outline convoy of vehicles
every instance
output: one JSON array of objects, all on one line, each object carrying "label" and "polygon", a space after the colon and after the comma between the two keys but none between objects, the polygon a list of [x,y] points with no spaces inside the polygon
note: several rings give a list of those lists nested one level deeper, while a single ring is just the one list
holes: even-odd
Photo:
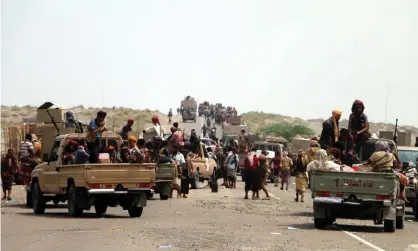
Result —
[{"label": "convoy of vehicles", "polygon": [[[114,207],[120,205],[123,209],[128,210],[130,217],[140,217],[144,206],[146,206],[146,196],[155,182],[155,173],[156,163],[132,164],[110,163],[63,165],[64,147],[70,140],[78,141],[86,138],[86,134],[73,134],[60,135],[56,139],[52,151],[47,162],[38,165],[32,173],[31,182],[27,189],[27,198],[32,200],[33,211],[37,214],[41,214],[45,212],[47,201],[67,201],[69,216],[78,216],[82,214],[83,210],[89,210],[94,205],[97,214],[104,214],[109,206]],[[105,133],[102,138],[105,145],[114,144],[117,150],[123,141],[119,135]]]},{"label": "convoy of vehicles", "polygon": [[[321,171],[315,171],[311,173],[311,186],[313,202],[314,220],[314,224],[316,228],[323,228],[327,225],[331,225],[337,218],[366,219],[373,219],[375,224],[383,224],[384,232],[393,232],[397,229],[403,229],[405,216],[405,203],[400,197],[401,188],[398,176],[394,173],[360,172],[343,172]],[[367,160],[374,151],[376,140],[370,138],[362,147],[360,154],[361,160]],[[387,140],[396,154],[396,145],[393,141]]]}]

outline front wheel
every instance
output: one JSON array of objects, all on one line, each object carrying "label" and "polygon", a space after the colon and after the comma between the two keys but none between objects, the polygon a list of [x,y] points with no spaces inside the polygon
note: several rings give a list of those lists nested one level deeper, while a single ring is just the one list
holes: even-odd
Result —
[{"label": "front wheel", "polygon": [[133,206],[128,209],[128,210],[130,217],[139,217],[141,216],[143,211],[143,207],[139,207]]},{"label": "front wheel", "polygon": [[68,214],[73,217],[76,217],[81,215],[83,211],[83,209],[79,208],[78,203],[78,198],[76,188],[74,184],[71,184],[68,190],[68,197],[67,201],[68,210]]},{"label": "front wheel", "polygon": [[414,208],[414,215],[416,220],[418,220],[418,194],[417,197],[415,200],[415,202],[413,206]]},{"label": "front wheel", "polygon": [[106,213],[108,206],[107,204],[103,203],[96,203],[95,206],[95,210],[96,214],[100,214],[98,215],[104,214]]},{"label": "front wheel", "polygon": [[200,172],[196,171],[193,178],[191,178],[191,188],[193,189],[197,189],[199,186],[199,182],[200,176],[199,178],[199,173]]},{"label": "front wheel", "polygon": [[401,216],[396,216],[396,229],[404,229],[404,218],[405,216],[403,215]]},{"label": "front wheel", "polygon": [[35,182],[32,187],[31,192],[32,190],[32,200],[33,210],[35,214],[42,214],[45,212],[46,204],[45,198],[44,198],[39,186],[38,182]]},{"label": "front wheel", "polygon": [[384,232],[388,232],[392,233],[395,232],[396,228],[396,221],[394,220],[384,220]]},{"label": "front wheel", "polygon": [[31,208],[33,207],[32,198],[32,192],[28,191],[26,193],[26,206],[27,208]]},{"label": "front wheel", "polygon": [[161,194],[160,192],[159,197],[160,195],[160,200],[168,200],[169,196],[170,195]]},{"label": "front wheel", "polygon": [[314,218],[314,227],[318,229],[322,229],[326,227],[327,223],[327,219],[325,218]]}]

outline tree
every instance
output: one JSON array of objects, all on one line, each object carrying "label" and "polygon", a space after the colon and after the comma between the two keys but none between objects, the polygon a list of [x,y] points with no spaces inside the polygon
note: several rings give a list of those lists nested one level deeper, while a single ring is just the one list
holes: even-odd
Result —
[{"label": "tree", "polygon": [[292,124],[285,122],[281,122],[283,123],[278,123],[267,126],[262,129],[263,132],[267,134],[271,134],[275,136],[280,136],[286,139],[290,142],[291,142],[293,138],[297,135],[311,137],[314,133],[314,131],[310,128],[302,124]]}]

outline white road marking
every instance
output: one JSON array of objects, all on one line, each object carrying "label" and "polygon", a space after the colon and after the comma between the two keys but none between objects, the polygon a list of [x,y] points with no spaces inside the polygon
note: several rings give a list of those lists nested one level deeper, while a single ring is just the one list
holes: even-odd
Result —
[{"label": "white road marking", "polygon": [[270,197],[272,197],[278,200],[280,200],[280,198],[279,198],[274,195],[270,193],[268,193]]},{"label": "white road marking", "polygon": [[[353,233],[343,230],[340,228],[336,226],[335,225],[336,229],[337,229],[348,235],[353,238],[374,249],[374,250],[381,251],[385,251],[385,250],[369,242],[358,236]],[[270,193],[269,192],[270,197],[272,197],[278,200],[281,200],[278,197]]]},{"label": "white road marking", "polygon": [[385,251],[385,250],[371,243],[356,235],[350,232],[343,230],[340,229],[341,231],[355,239],[372,248],[378,251]]}]

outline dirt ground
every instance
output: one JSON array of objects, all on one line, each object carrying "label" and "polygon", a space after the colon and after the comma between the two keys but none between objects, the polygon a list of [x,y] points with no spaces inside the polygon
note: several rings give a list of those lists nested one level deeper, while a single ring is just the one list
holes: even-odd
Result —
[{"label": "dirt ground", "polygon": [[337,223],[325,230],[314,230],[312,216],[312,201],[308,192],[304,203],[294,201],[294,185],[292,184],[288,191],[280,189],[269,183],[268,187],[272,200],[244,200],[243,182],[238,182],[237,189],[230,189],[220,186],[218,193],[213,193],[206,185],[197,190],[190,190],[189,198],[171,199],[167,201],[149,200],[141,218],[130,218],[127,212],[119,208],[110,208],[104,216],[96,216],[93,209],[84,213],[81,218],[70,218],[67,214],[66,204],[60,204],[56,207],[50,204],[44,215],[34,215],[32,210],[24,207],[24,191],[22,186],[14,186],[13,202],[2,202],[2,232],[1,239],[2,250],[15,251],[30,250],[60,250],[64,251],[81,250],[121,251],[166,249],[173,250],[403,250],[412,242],[418,243],[418,222],[414,222],[412,214],[408,214],[405,230],[399,230],[392,234],[382,233],[382,226],[374,226],[370,221],[337,220]]}]

